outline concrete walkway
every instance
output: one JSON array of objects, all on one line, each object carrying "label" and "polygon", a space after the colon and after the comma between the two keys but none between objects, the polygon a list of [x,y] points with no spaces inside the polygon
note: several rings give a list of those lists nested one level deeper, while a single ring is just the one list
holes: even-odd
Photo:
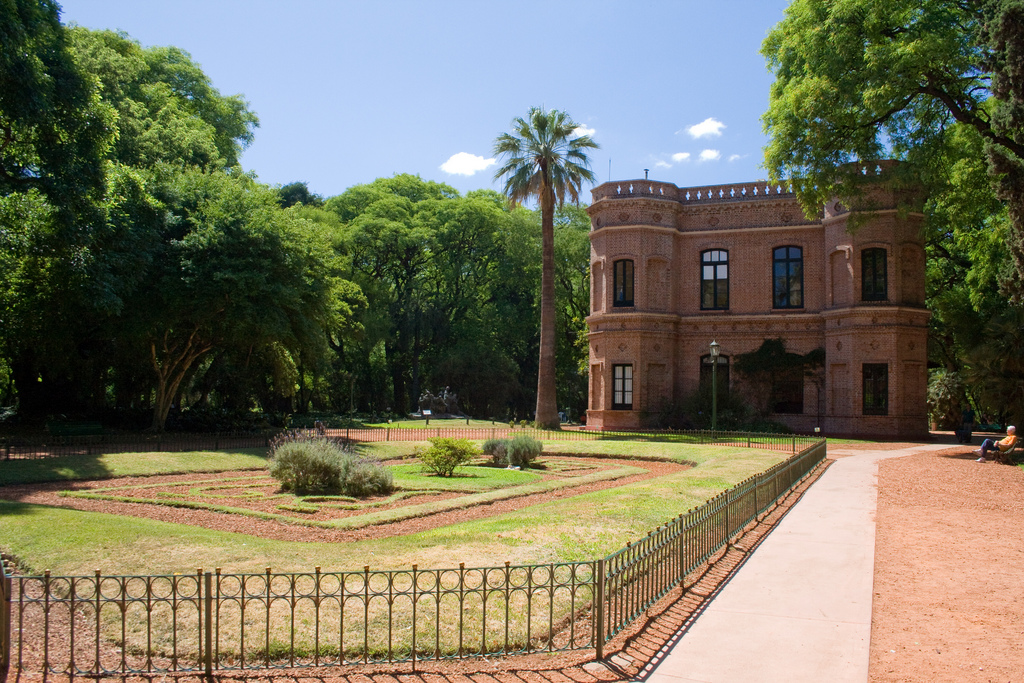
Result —
[{"label": "concrete walkway", "polygon": [[948,444],[928,444],[900,450],[878,451],[844,451],[841,446],[828,449],[831,456],[841,456],[810,488],[691,625],[638,679],[650,683],[808,682],[863,683],[867,680],[871,626],[878,460],[924,451],[949,448]]}]

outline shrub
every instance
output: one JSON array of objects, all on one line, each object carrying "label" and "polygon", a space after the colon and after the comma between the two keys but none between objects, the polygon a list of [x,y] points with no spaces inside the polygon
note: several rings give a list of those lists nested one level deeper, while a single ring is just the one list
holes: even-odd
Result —
[{"label": "shrub", "polygon": [[324,438],[310,438],[300,439],[294,438],[275,445],[272,449],[269,470],[272,477],[281,482],[283,490],[290,491],[300,495],[308,493],[330,494],[341,492],[342,450],[338,445]]},{"label": "shrub", "polygon": [[489,439],[484,442],[482,449],[483,453],[491,457],[493,465],[500,466],[506,466],[507,462],[507,453],[508,439]]},{"label": "shrub", "polygon": [[356,497],[364,497],[390,493],[394,488],[392,472],[377,461],[359,456],[352,453],[345,453],[342,458],[341,491],[346,495]]},{"label": "shrub", "polygon": [[519,434],[509,440],[506,448],[508,465],[528,469],[533,461],[539,456],[542,451],[542,443],[538,440],[526,434]]},{"label": "shrub", "polygon": [[306,433],[292,432],[280,436],[271,443],[270,475],[282,483],[282,488],[300,495],[313,494],[333,494],[342,493],[349,496],[360,497],[390,493],[393,489],[393,476],[389,469],[374,460],[365,458],[351,451],[350,444],[336,441]]},{"label": "shrub", "polygon": [[425,467],[437,475],[444,477],[451,477],[455,469],[468,464],[477,453],[475,448],[467,439],[439,438],[429,439],[431,447],[418,455]]}]

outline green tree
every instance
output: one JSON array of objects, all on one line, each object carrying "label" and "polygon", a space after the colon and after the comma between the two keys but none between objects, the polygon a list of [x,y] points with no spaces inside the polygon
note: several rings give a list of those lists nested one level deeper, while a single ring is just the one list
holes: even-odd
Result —
[{"label": "green tree", "polygon": [[246,350],[250,354],[280,345],[293,352],[321,353],[334,309],[337,279],[331,275],[333,254],[329,243],[310,239],[302,225],[277,206],[277,193],[243,174],[186,170],[167,179],[165,205],[172,217],[165,230],[151,246],[152,262],[145,280],[135,289],[129,308],[132,326],[146,347],[156,382],[152,428],[162,431],[172,404],[176,401],[185,380],[204,356],[216,350]]},{"label": "green tree", "polygon": [[931,162],[950,145],[949,130],[958,123],[978,135],[989,161],[989,173],[1010,217],[1010,248],[1016,263],[1015,292],[1020,295],[1024,264],[1024,91],[1024,28],[1024,3],[1019,0],[923,0],[895,0],[883,3],[870,0],[794,0],[782,22],[766,37],[762,50],[776,78],[770,93],[770,106],[763,119],[770,141],[765,153],[766,167],[774,180],[792,179],[807,211],[816,211],[822,202],[837,194],[850,202],[858,196],[864,177],[855,163],[890,157],[908,162],[901,171],[932,190],[943,185],[943,171]]},{"label": "green tree", "polygon": [[512,122],[513,132],[499,135],[494,144],[494,154],[503,158],[501,166],[495,175],[495,179],[504,179],[504,193],[514,205],[535,198],[540,207],[542,235],[541,319],[537,396],[535,419],[539,426],[556,429],[559,425],[556,386],[556,316],[555,293],[554,216],[556,205],[563,205],[567,195],[573,203],[578,203],[582,183],[594,181],[586,150],[599,147],[588,135],[576,135],[578,125],[564,112],[534,107],[525,118],[517,117]]},{"label": "green tree", "polygon": [[40,192],[68,228],[82,221],[95,222],[95,205],[101,199],[104,188],[104,155],[112,139],[112,111],[101,103],[93,79],[76,61],[65,29],[59,22],[59,5],[51,0],[4,0],[0,5],[0,41],[4,45],[0,55],[0,197],[33,192]]}]

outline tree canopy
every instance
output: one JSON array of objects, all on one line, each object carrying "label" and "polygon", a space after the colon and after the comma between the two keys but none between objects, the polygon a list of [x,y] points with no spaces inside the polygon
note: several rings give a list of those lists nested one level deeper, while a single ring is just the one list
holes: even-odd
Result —
[{"label": "tree canopy", "polygon": [[771,139],[765,153],[766,165],[773,179],[792,179],[808,211],[832,196],[856,196],[861,177],[853,162],[890,157],[906,161],[906,174],[931,186],[942,184],[945,169],[934,167],[935,156],[952,145],[951,131],[959,126],[968,128],[982,141],[978,148],[989,160],[989,173],[1009,211],[1013,229],[1010,243],[1019,273],[1024,274],[1024,194],[1016,194],[1024,163],[1024,95],[1020,55],[1024,49],[1024,4],[1021,0],[982,0],[974,3],[955,0],[898,0],[882,3],[865,0],[794,0],[782,22],[766,37],[762,50],[776,78],[763,124]]}]

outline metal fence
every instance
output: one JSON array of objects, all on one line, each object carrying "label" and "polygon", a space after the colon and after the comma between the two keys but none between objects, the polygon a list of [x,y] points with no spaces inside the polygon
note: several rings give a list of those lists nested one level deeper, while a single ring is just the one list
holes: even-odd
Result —
[{"label": "metal fence", "polygon": [[267,447],[278,431],[259,432],[234,432],[199,434],[128,434],[22,437],[0,437],[0,454],[5,460],[34,459],[60,457],[88,456],[109,453],[140,452],[172,452]]},{"label": "metal fence", "polygon": [[385,570],[291,573],[231,574],[201,569],[190,575],[138,576],[9,576],[3,573],[0,618],[0,674],[11,665],[23,672],[28,661],[43,674],[99,676],[171,672],[205,672],[389,662],[412,662],[486,655],[595,648],[600,659],[606,643],[722,548],[735,535],[807,475],[825,458],[825,441],[818,441],[791,458],[741,483],[604,559],[584,562],[480,568]]},{"label": "metal fence", "polygon": [[[545,441],[587,441],[633,439],[670,440],[682,443],[728,445],[795,452],[816,441],[816,437],[787,434],[757,434],[744,432],[656,430],[646,431],[603,431],[579,429],[544,430],[503,427],[344,428],[329,429],[324,432],[326,436],[362,442],[419,441],[440,437],[480,440],[492,438],[505,438],[524,433]],[[89,456],[107,453],[140,452],[172,452],[267,447],[279,431],[255,433],[240,432],[201,434],[129,434],[32,437],[0,437],[0,454],[7,460],[59,457]]]}]

